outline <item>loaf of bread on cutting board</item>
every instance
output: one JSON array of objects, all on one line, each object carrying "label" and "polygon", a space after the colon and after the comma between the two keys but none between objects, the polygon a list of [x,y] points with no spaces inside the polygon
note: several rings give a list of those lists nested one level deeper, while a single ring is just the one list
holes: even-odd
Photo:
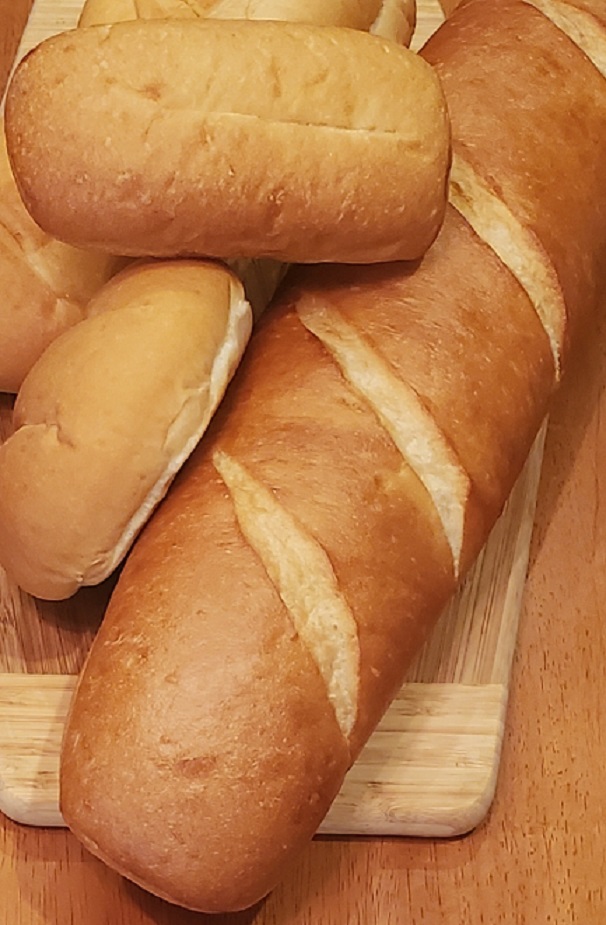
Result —
[{"label": "loaf of bread on cutting board", "polygon": [[[0,304],[0,391],[16,393],[28,371],[44,350],[61,332],[86,317],[88,302],[95,293],[126,261],[108,254],[65,244],[42,230],[32,219],[21,201],[8,160],[2,118],[0,129],[0,276],[3,294]],[[347,26],[371,31],[406,45],[410,43],[414,27],[416,9],[414,0],[318,0],[314,3],[304,0],[230,0],[188,2],[181,0],[95,0],[86,0],[78,21],[80,27],[132,19],[164,18],[189,19],[207,16],[229,19],[281,19]],[[238,260],[233,266],[244,279],[247,295],[257,313],[262,311],[275,285],[280,270],[269,261]]]},{"label": "loaf of bread on cutting board", "polygon": [[113,868],[155,894],[192,909],[222,911],[247,907],[273,888],[317,829],[349,768],[403,680],[407,666],[488,535],[524,462],[573,349],[578,349],[606,280],[606,198],[602,181],[606,152],[605,28],[589,10],[540,0],[561,25],[522,0],[468,0],[442,27],[423,52],[442,80],[451,114],[454,158],[451,197],[442,231],[422,261],[371,266],[297,268],[260,324],[211,427],[145,529],[125,565],[75,692],[62,749],[61,806],[66,822],[88,848]]},{"label": "loaf of bread on cutting board", "polygon": [[9,156],[23,202],[42,229],[73,245],[136,256],[267,257],[286,262],[368,262],[419,258],[435,238],[444,214],[450,151],[448,118],[440,85],[432,68],[410,50],[390,40],[348,28],[282,22],[199,20],[136,21],[76,30],[45,41],[18,66],[7,94],[5,121]]}]

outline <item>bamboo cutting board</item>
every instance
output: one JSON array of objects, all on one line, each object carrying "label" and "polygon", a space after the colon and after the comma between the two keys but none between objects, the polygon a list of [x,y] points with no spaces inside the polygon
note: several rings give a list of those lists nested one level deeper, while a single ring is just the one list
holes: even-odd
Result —
[{"label": "bamboo cutting board", "polygon": [[[510,670],[526,573],[543,446],[544,428],[503,514],[470,576],[442,617],[434,634],[410,670],[407,682],[349,774],[320,831],[327,834],[384,834],[440,837],[463,834],[479,824],[489,809],[496,785],[507,705]],[[13,586],[0,569],[0,810],[16,821],[32,825],[59,826],[63,824],[58,806],[58,771],[61,734],[76,676],[102,616],[112,585],[111,579],[99,588],[81,590],[71,601],[58,603],[36,602]],[[18,58],[48,35],[75,26],[82,3],[77,1],[36,0],[21,45]],[[418,48],[443,19],[437,0],[419,0],[419,24],[413,46]],[[0,438],[4,440],[10,431],[11,400],[0,396]]]}]

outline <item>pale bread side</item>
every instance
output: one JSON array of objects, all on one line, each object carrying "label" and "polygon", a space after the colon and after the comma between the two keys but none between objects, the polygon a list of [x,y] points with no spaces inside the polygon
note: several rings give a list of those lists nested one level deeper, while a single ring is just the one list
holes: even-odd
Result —
[{"label": "pale bread side", "polygon": [[239,281],[225,266],[201,262],[187,261],[133,266],[115,277],[91,304],[88,318],[67,330],[51,344],[26,377],[15,404],[15,432],[0,448],[0,563],[22,589],[38,597],[57,600],[70,596],[83,585],[99,583],[116,568],[180,467],[204,432],[244,351],[252,326],[252,314]]}]

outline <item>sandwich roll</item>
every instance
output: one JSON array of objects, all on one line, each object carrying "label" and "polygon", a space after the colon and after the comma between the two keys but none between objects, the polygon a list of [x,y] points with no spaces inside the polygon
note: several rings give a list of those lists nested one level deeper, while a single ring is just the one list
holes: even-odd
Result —
[{"label": "sandwich roll", "polygon": [[[486,539],[524,463],[570,355],[590,326],[591,306],[580,304],[603,284],[597,269],[606,241],[603,184],[593,163],[579,176],[579,151],[601,156],[606,144],[606,82],[588,56],[544,14],[521,0],[471,0],[453,14],[426,52],[444,80],[465,185],[459,180],[436,242],[416,265],[297,267],[256,329],[242,363],[212,424],[139,538],[125,565],[77,686],[65,732],[61,766],[61,807],[67,824],[90,850],[125,876],[174,903],[205,911],[227,911],[249,906],[273,888],[322,819],[344,775],[403,681],[407,667]],[[532,267],[538,267],[566,308],[554,350],[558,302],[537,306]],[[542,221],[542,202],[552,219],[566,206],[588,252],[580,258],[568,224]],[[574,279],[566,244],[580,260]],[[551,167],[545,182],[538,183],[540,164]]]},{"label": "sandwich roll", "polygon": [[120,273],[91,301],[88,318],[60,334],[31,369],[18,394],[14,410],[15,431],[0,448],[0,563],[20,587],[38,598],[66,599],[84,585],[97,584],[113,571],[205,429],[239,361],[252,329],[251,311],[238,278],[224,266],[202,260],[135,264]]},{"label": "sandwich roll", "polygon": [[80,26],[102,25],[137,19],[172,18],[194,19],[199,18],[232,19],[279,20],[317,25],[333,25],[353,28],[390,38],[406,46],[410,45],[416,21],[416,0],[251,0],[167,0],[87,0],[79,21]]},{"label": "sandwich roll", "polygon": [[269,257],[286,262],[367,262],[417,258],[431,245],[443,220],[450,153],[448,116],[436,73],[418,55],[388,40],[351,29],[265,21],[175,21],[153,20],[82,29],[45,41],[19,65],[8,91],[6,110],[8,149],[20,193],[35,221],[52,235],[76,245],[135,256],[208,255],[222,257]]},{"label": "sandwich roll", "polygon": [[[125,259],[94,251],[73,247],[57,240],[37,226],[25,208],[17,190],[8,158],[2,118],[0,130],[0,283],[4,296],[0,304],[0,391],[17,393],[27,373],[46,347],[62,332],[85,317],[87,303],[103,284],[126,263]],[[79,27],[135,19],[168,18],[272,18],[365,29],[409,45],[415,22],[415,0],[336,0],[331,4],[306,0],[236,0],[192,3],[178,0],[86,0],[78,21]],[[239,259],[231,264],[244,283],[247,297],[257,315],[265,308],[283,271],[282,265],[270,260],[258,261]]]},{"label": "sandwich roll", "polygon": [[15,184],[7,152],[3,116],[0,120],[0,281],[4,295],[0,305],[0,391],[14,393],[18,391],[28,371],[49,344],[62,332],[85,317],[87,304],[94,293],[126,262],[110,255],[92,252],[72,247],[56,240],[37,226],[24,207]]},{"label": "sandwich roll", "polygon": [[0,128],[0,288],[2,292],[0,303],[0,391],[16,393],[29,369],[58,334],[85,317],[87,304],[96,291],[125,264],[125,260],[108,255],[75,248],[55,240],[38,227],[23,206],[11,172],[4,135],[4,125],[1,121]]}]

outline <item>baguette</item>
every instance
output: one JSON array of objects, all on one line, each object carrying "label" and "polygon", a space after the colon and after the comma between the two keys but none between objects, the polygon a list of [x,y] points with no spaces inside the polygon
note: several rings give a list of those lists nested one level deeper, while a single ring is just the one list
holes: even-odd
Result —
[{"label": "baguette", "polygon": [[114,570],[208,424],[243,353],[252,329],[252,313],[239,279],[225,267],[200,260],[135,264],[115,276],[89,303],[88,317],[58,336],[27,374],[14,406],[15,431],[0,447],[0,563],[22,589],[38,597],[56,600],[72,596],[81,586],[99,583]]},{"label": "baguette", "polygon": [[346,28],[260,21],[153,21],[77,30],[44,42],[20,64],[9,87],[6,106],[6,131],[12,166],[24,203],[41,228],[70,244],[134,256],[270,257],[285,262],[375,262],[394,258],[415,259],[432,243],[443,219],[449,158],[449,127],[443,96],[433,69],[415,54],[391,41]]},{"label": "baguette", "polygon": [[[417,265],[299,268],[289,275],[280,295],[255,331],[243,362],[211,427],[141,536],[125,565],[78,683],[66,728],[61,761],[61,807],[67,824],[91,851],[129,879],[176,904],[210,912],[248,907],[272,889],[322,820],[344,776],[402,682],[408,665],[483,543],[508,496],[574,349],[590,326],[591,302],[604,281],[598,265],[606,239],[601,167],[606,157],[606,82],[588,55],[541,12],[520,0],[470,0],[457,10],[423,51],[442,76],[453,120],[453,143],[468,182],[453,181],[452,197],[439,238]],[[580,258],[569,221],[587,246],[573,286],[565,244]],[[537,304],[533,276],[554,281],[551,302]],[[553,219],[565,212],[567,222],[548,225],[543,210]],[[578,175],[579,151],[592,157]],[[539,166],[547,162],[551,173],[541,184]]]}]

